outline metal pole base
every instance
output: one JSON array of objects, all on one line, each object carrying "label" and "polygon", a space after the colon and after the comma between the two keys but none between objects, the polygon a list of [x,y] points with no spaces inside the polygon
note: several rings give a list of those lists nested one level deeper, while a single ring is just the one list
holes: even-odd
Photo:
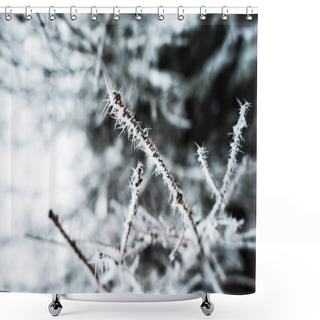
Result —
[{"label": "metal pole base", "polygon": [[[60,300],[61,294],[52,294],[52,301],[49,305],[48,307],[49,311],[52,316],[58,316],[63,308],[60,302]],[[210,316],[214,310],[214,306],[212,302],[210,301],[210,297],[208,293],[201,293],[202,301],[202,305],[201,303],[200,307],[202,311],[206,316]]]},{"label": "metal pole base", "polygon": [[49,311],[52,316],[58,316],[63,308],[60,302],[60,294],[52,294],[52,302],[50,303],[48,307]]},{"label": "metal pole base", "polygon": [[210,297],[208,293],[201,293],[202,299],[202,303],[200,307],[202,311],[206,316],[210,316],[214,310],[214,306],[212,302],[210,301]]}]

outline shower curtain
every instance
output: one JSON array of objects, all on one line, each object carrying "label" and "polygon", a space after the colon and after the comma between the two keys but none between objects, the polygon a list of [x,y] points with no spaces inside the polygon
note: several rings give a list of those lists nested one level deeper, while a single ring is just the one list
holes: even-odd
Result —
[{"label": "shower curtain", "polygon": [[256,149],[257,15],[247,21],[245,14],[229,14],[225,21],[220,14],[207,14],[204,19],[199,19],[199,14],[186,14],[180,21],[174,14],[166,15],[162,21],[154,14],[145,14],[140,21],[129,14],[122,14],[117,21],[112,14],[101,14],[93,21],[88,14],[79,14],[73,21],[68,14],[57,14],[51,21],[46,13],[33,13],[29,22],[23,14],[13,14],[11,21],[0,18],[0,100],[0,291],[56,293],[83,293],[106,292],[162,294],[179,294],[203,292],[237,294],[247,294],[255,291],[255,245]]}]

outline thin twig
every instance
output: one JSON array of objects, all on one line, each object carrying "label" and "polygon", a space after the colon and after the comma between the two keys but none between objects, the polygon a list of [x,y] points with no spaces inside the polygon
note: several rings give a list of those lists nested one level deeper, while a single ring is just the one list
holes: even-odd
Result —
[{"label": "thin twig", "polygon": [[238,101],[240,107],[239,116],[238,120],[236,124],[233,128],[233,138],[230,144],[230,154],[228,159],[227,168],[226,172],[223,179],[223,183],[219,193],[216,201],[208,217],[213,223],[217,214],[223,212],[226,205],[226,201],[225,197],[230,185],[231,181],[237,162],[237,155],[240,149],[240,143],[242,139],[242,130],[247,127],[246,118],[246,114],[251,103],[245,102],[243,105],[239,99]]},{"label": "thin twig", "polygon": [[49,213],[49,218],[53,221],[55,225],[63,236],[67,241],[73,250],[78,256],[80,260],[84,263],[96,280],[99,285],[102,285],[102,287],[105,291],[110,292],[110,289],[108,285],[104,284],[100,284],[99,275],[95,273],[95,270],[93,266],[88,263],[88,261],[79,248],[74,240],[71,239],[65,231],[59,221],[59,218],[50,208]]},{"label": "thin twig", "polygon": [[246,172],[246,171],[248,164],[248,160],[249,160],[248,156],[244,156],[240,165],[238,168],[233,180],[232,181],[228,190],[226,193],[225,198],[225,202],[228,203],[232,198],[234,194],[241,179]]},{"label": "thin twig", "polygon": [[[144,241],[144,242],[137,246],[132,249],[123,256],[123,262],[127,261],[128,259],[132,258],[150,246],[154,244],[158,243],[162,241],[168,242],[168,239],[176,240],[181,238],[182,237],[175,234],[162,233],[152,232],[143,232],[141,233],[145,236],[149,236],[149,239]],[[119,259],[115,259],[111,257],[107,254],[105,253],[101,253],[99,258],[101,259],[105,258],[106,259],[112,259],[115,263],[116,265],[120,264],[118,262]],[[186,247],[188,245],[186,241],[179,241],[180,246]],[[136,234],[139,238],[140,233]],[[120,252],[120,248],[116,249]]]},{"label": "thin twig", "polygon": [[128,214],[126,220],[124,224],[125,229],[124,230],[121,242],[120,251],[120,257],[119,262],[123,264],[123,259],[124,255],[126,252],[126,248],[129,236],[132,226],[135,217],[137,213],[138,202],[139,192],[139,188],[143,180],[142,176],[143,172],[143,164],[139,161],[138,164],[133,173],[131,179],[130,187],[131,189],[131,199],[129,207]]},{"label": "thin twig", "polygon": [[43,242],[45,242],[57,245],[64,246],[67,244],[60,242],[59,242],[53,239],[47,239],[40,236],[29,234],[31,233],[27,233],[26,232],[25,237],[35,240],[37,240]]},{"label": "thin twig", "polygon": [[208,184],[216,198],[216,200],[219,196],[219,194],[220,192],[215,183],[212,175],[209,169],[208,163],[207,160],[207,150],[205,147],[201,147],[198,145],[197,144],[198,161],[200,162],[202,171],[205,178]]},{"label": "thin twig", "polygon": [[[120,249],[120,247],[118,245],[108,244],[98,240],[91,240],[79,239],[75,239],[73,240],[77,243],[83,243],[96,244],[100,245],[104,247],[112,248],[119,251]],[[37,235],[33,235],[29,233],[26,233],[25,236],[26,237],[31,239],[49,243],[59,245],[64,246],[67,244],[60,242],[59,242],[53,239],[48,239]]]},{"label": "thin twig", "polygon": [[223,197],[227,191],[235,168],[237,163],[237,155],[241,147],[240,143],[242,139],[242,132],[244,128],[247,128],[246,116],[249,106],[250,108],[250,103],[246,102],[243,105],[240,100],[237,99],[240,107],[239,117],[237,123],[233,128],[233,140],[230,144],[231,150],[230,148],[230,153],[228,161],[227,168],[225,175],[223,179],[223,184],[221,190]]},{"label": "thin twig", "polygon": [[183,241],[184,236],[186,229],[185,227],[184,227],[179,239],[175,247],[172,252],[171,251],[169,258],[171,263],[172,262],[173,262],[175,258],[179,251],[181,245]]},{"label": "thin twig", "polygon": [[97,244],[102,246],[105,247],[111,248],[116,250],[120,250],[120,247],[117,245],[110,244],[97,240],[84,240],[80,239],[78,240],[74,240],[78,243],[84,243]]},{"label": "thin twig", "polygon": [[134,248],[123,257],[123,260],[126,261],[131,258],[135,256],[146,249],[150,246],[157,242],[159,239],[158,235],[156,234],[152,236],[151,236],[149,240],[142,243],[141,245]]}]

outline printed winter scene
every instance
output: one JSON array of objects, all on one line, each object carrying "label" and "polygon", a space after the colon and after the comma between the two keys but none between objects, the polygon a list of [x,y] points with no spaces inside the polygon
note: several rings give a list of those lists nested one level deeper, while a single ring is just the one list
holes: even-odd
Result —
[{"label": "printed winter scene", "polygon": [[24,15],[15,15],[11,21],[0,20],[0,94],[1,98],[0,119],[0,291],[59,293],[107,292],[170,294],[205,292],[240,294],[255,292],[256,108],[257,17],[248,22],[243,15],[231,15],[224,22],[219,15],[210,15],[203,21],[196,15],[188,15],[180,22],[175,15],[168,15],[160,22],[155,15],[144,15],[140,22],[131,15],[121,15],[120,21],[114,21],[111,15],[98,15],[97,21],[91,21],[89,15],[82,14],[73,22],[67,14],[60,14],[51,22],[46,14],[34,14],[32,21],[26,21]]}]

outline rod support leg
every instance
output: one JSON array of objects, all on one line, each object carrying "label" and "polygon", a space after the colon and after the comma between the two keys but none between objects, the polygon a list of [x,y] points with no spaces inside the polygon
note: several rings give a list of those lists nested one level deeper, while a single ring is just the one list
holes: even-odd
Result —
[{"label": "rod support leg", "polygon": [[212,313],[214,309],[214,305],[213,304],[210,300],[210,295],[207,293],[201,293],[202,298],[202,302],[200,306],[200,307],[202,311],[206,316],[210,316]]},{"label": "rod support leg", "polygon": [[49,305],[48,307],[49,311],[52,316],[58,316],[63,308],[60,302],[60,300],[61,294],[52,294],[52,301]]}]

